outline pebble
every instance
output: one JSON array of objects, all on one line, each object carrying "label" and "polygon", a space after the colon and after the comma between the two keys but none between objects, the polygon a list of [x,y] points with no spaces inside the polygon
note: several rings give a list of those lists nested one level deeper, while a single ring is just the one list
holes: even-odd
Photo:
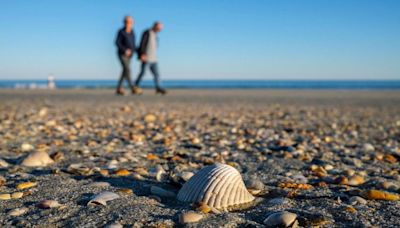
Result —
[{"label": "pebble", "polygon": [[1,159],[0,160],[0,168],[7,168],[9,165],[5,160]]},{"label": "pebble", "polygon": [[371,144],[370,143],[367,143],[363,144],[363,151],[368,152],[375,151],[375,147]]},{"label": "pebble", "polygon": [[107,228],[123,228],[123,225],[119,224],[121,223],[116,222],[111,224],[110,224],[104,227]]},{"label": "pebble", "polygon": [[288,227],[294,225],[295,221],[296,221],[297,215],[293,213],[285,211],[280,211],[282,212],[277,212],[270,215],[264,220],[264,224],[268,227]]},{"label": "pebble", "polygon": [[6,179],[2,176],[0,176],[0,187],[6,183]]},{"label": "pebble", "polygon": [[204,216],[202,214],[191,211],[187,212],[185,212],[180,215],[179,218],[179,222],[182,224],[192,223],[200,221]]},{"label": "pebble", "polygon": [[21,208],[17,208],[10,210],[7,214],[14,217],[20,216],[26,213],[29,209],[27,207],[23,207]]},{"label": "pebble", "polygon": [[89,184],[86,186],[91,187],[99,187],[104,188],[102,187],[107,187],[111,186],[110,183],[106,182],[94,182]]},{"label": "pebble", "polygon": [[357,186],[363,184],[365,181],[363,177],[364,176],[357,175],[353,175],[355,176],[351,176],[348,180],[348,185],[353,186]]}]

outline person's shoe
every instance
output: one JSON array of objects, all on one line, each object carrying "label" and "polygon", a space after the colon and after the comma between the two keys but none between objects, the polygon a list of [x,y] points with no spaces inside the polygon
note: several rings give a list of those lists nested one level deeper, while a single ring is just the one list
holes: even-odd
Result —
[{"label": "person's shoe", "polygon": [[144,92],[143,91],[140,87],[134,86],[132,89],[132,94],[136,94],[140,95]]},{"label": "person's shoe", "polygon": [[164,95],[168,92],[164,89],[162,88],[157,88],[156,90],[156,94],[159,94]]},{"label": "person's shoe", "polygon": [[123,89],[117,89],[116,91],[116,95],[123,96],[125,95],[125,93]]}]

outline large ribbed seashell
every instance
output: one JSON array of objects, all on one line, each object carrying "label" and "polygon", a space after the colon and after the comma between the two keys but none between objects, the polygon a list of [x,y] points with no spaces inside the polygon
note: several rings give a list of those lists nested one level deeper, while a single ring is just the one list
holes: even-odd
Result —
[{"label": "large ribbed seashell", "polygon": [[236,169],[228,165],[218,163],[213,165],[207,166],[199,171],[187,182],[183,186],[179,192],[177,198],[179,201],[195,203],[201,203],[216,209],[227,209],[251,202],[255,199],[247,190],[240,174]]}]

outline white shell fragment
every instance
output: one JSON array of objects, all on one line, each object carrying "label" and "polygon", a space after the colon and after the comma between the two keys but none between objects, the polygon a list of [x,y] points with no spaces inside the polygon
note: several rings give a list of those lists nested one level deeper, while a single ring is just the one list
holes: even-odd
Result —
[{"label": "white shell fragment", "polygon": [[8,212],[8,215],[16,217],[17,216],[19,216],[25,214],[28,210],[28,208],[24,207],[20,208],[18,208],[12,209],[12,210]]},{"label": "white shell fragment", "polygon": [[264,220],[264,224],[268,227],[281,227],[298,226],[294,223],[296,222],[297,215],[293,213],[285,211],[280,211],[282,212],[277,212],[270,215]]},{"label": "white shell fragment", "polygon": [[102,192],[96,195],[89,201],[87,205],[101,205],[106,206],[108,201],[110,201],[121,197],[117,194],[112,192],[106,191],[104,192]]},{"label": "white shell fragment", "polygon": [[37,151],[30,154],[22,161],[21,165],[25,166],[32,167],[46,166],[54,162],[49,156],[46,152],[42,151]]},{"label": "white shell fragment", "polygon": [[240,174],[236,169],[228,165],[218,163],[213,165],[207,166],[199,171],[187,182],[183,186],[179,192],[177,198],[180,202],[202,203],[213,208],[222,209],[251,202],[255,199],[247,190]]}]

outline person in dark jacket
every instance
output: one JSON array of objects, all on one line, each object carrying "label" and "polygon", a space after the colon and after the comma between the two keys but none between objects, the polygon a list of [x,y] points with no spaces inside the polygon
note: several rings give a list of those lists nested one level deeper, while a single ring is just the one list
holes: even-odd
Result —
[{"label": "person in dark jacket", "polygon": [[157,35],[163,28],[163,24],[160,22],[155,22],[152,28],[145,31],[141,38],[140,46],[138,49],[138,56],[141,63],[141,70],[136,80],[134,90],[133,88],[133,93],[139,94],[143,93],[139,86],[141,80],[148,65],[153,75],[156,89],[156,93],[166,94],[166,90],[160,87],[158,67],[157,60],[158,62],[157,56],[157,52],[158,40]]},{"label": "person in dark jacket", "polygon": [[122,84],[124,79],[127,81],[133,94],[134,90],[134,87],[131,80],[130,71],[130,62],[135,50],[135,35],[133,29],[134,21],[131,16],[126,16],[124,19],[124,27],[118,31],[116,40],[116,44],[118,49],[118,56],[123,68],[122,73],[118,82],[116,90],[116,95],[124,95],[124,91],[122,88]]}]

